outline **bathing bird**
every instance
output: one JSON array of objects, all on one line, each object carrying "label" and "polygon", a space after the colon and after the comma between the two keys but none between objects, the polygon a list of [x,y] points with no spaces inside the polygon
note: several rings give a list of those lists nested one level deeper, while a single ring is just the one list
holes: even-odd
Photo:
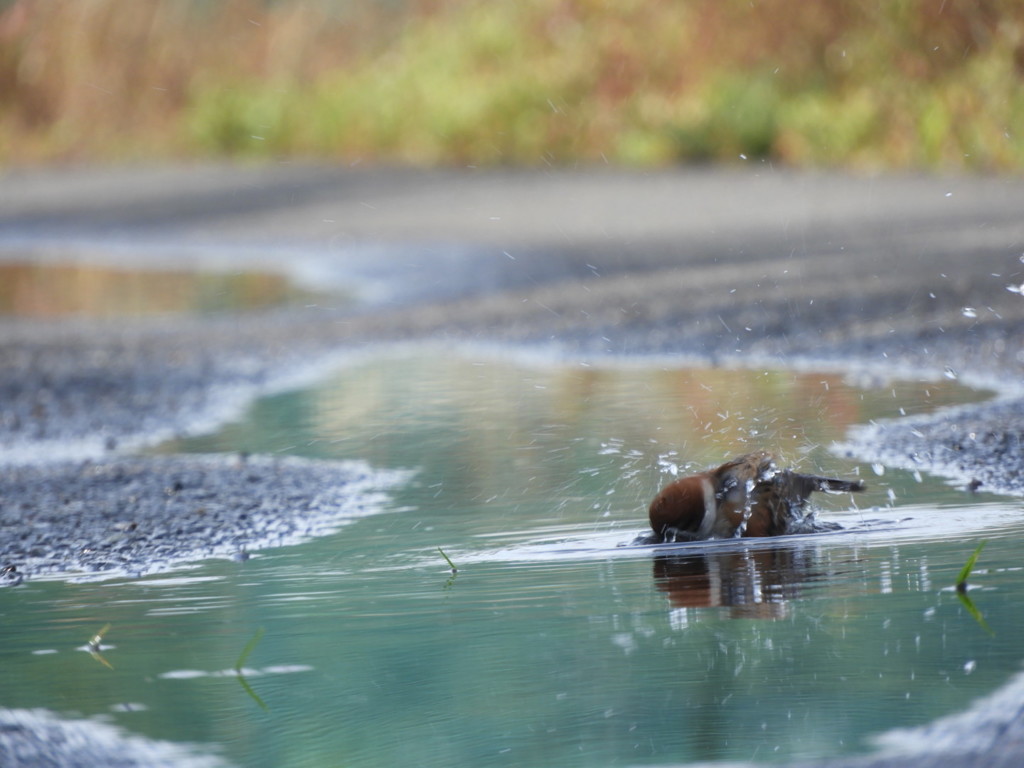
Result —
[{"label": "bathing bird", "polygon": [[649,506],[649,520],[657,541],[684,541],[717,538],[773,536],[793,532],[794,525],[805,519],[804,505],[813,491],[856,492],[865,488],[861,480],[850,481],[800,473],[787,469],[778,469],[774,456],[766,452],[755,452],[738,457],[714,469],[673,481],[660,491]]}]

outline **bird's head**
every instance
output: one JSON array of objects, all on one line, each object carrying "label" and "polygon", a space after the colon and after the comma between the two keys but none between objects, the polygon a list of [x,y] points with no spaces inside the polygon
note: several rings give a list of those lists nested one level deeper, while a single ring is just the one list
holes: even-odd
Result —
[{"label": "bird's head", "polygon": [[659,534],[664,534],[666,528],[674,528],[681,531],[695,532],[699,530],[704,518],[710,481],[702,474],[679,479],[668,485],[655,497],[649,508],[649,518],[652,529]]}]

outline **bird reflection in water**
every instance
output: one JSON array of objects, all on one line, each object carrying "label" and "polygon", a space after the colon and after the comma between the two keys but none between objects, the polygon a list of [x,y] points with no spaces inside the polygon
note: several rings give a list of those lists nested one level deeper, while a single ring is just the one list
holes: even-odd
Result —
[{"label": "bird reflection in water", "polygon": [[806,585],[820,577],[814,566],[814,558],[807,549],[796,547],[766,548],[757,547],[719,552],[705,552],[656,556],[653,561],[653,575],[656,587],[667,596],[674,609],[719,607],[728,608],[730,618],[780,619],[788,615],[790,602],[800,596]]}]

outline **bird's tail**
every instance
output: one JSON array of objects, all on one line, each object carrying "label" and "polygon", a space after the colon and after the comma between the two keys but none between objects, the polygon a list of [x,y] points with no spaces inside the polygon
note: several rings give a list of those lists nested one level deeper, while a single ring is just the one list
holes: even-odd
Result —
[{"label": "bird's tail", "polygon": [[865,485],[863,481],[859,479],[850,481],[839,479],[814,476],[803,476],[813,484],[814,490],[830,492],[859,492],[865,490]]}]

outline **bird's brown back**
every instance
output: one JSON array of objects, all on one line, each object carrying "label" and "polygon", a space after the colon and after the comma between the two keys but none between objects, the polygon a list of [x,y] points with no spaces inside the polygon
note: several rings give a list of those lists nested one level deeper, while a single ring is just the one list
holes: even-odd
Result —
[{"label": "bird's brown back", "polygon": [[847,481],[802,474],[788,470],[779,470],[772,455],[766,452],[755,452],[738,457],[706,472],[676,480],[663,488],[651,503],[648,511],[652,530],[661,537],[672,531],[677,535],[681,533],[698,538],[712,537],[725,538],[737,535],[748,537],[774,536],[787,533],[792,523],[803,518],[806,501],[813,491],[858,491],[864,488],[862,481]]}]

